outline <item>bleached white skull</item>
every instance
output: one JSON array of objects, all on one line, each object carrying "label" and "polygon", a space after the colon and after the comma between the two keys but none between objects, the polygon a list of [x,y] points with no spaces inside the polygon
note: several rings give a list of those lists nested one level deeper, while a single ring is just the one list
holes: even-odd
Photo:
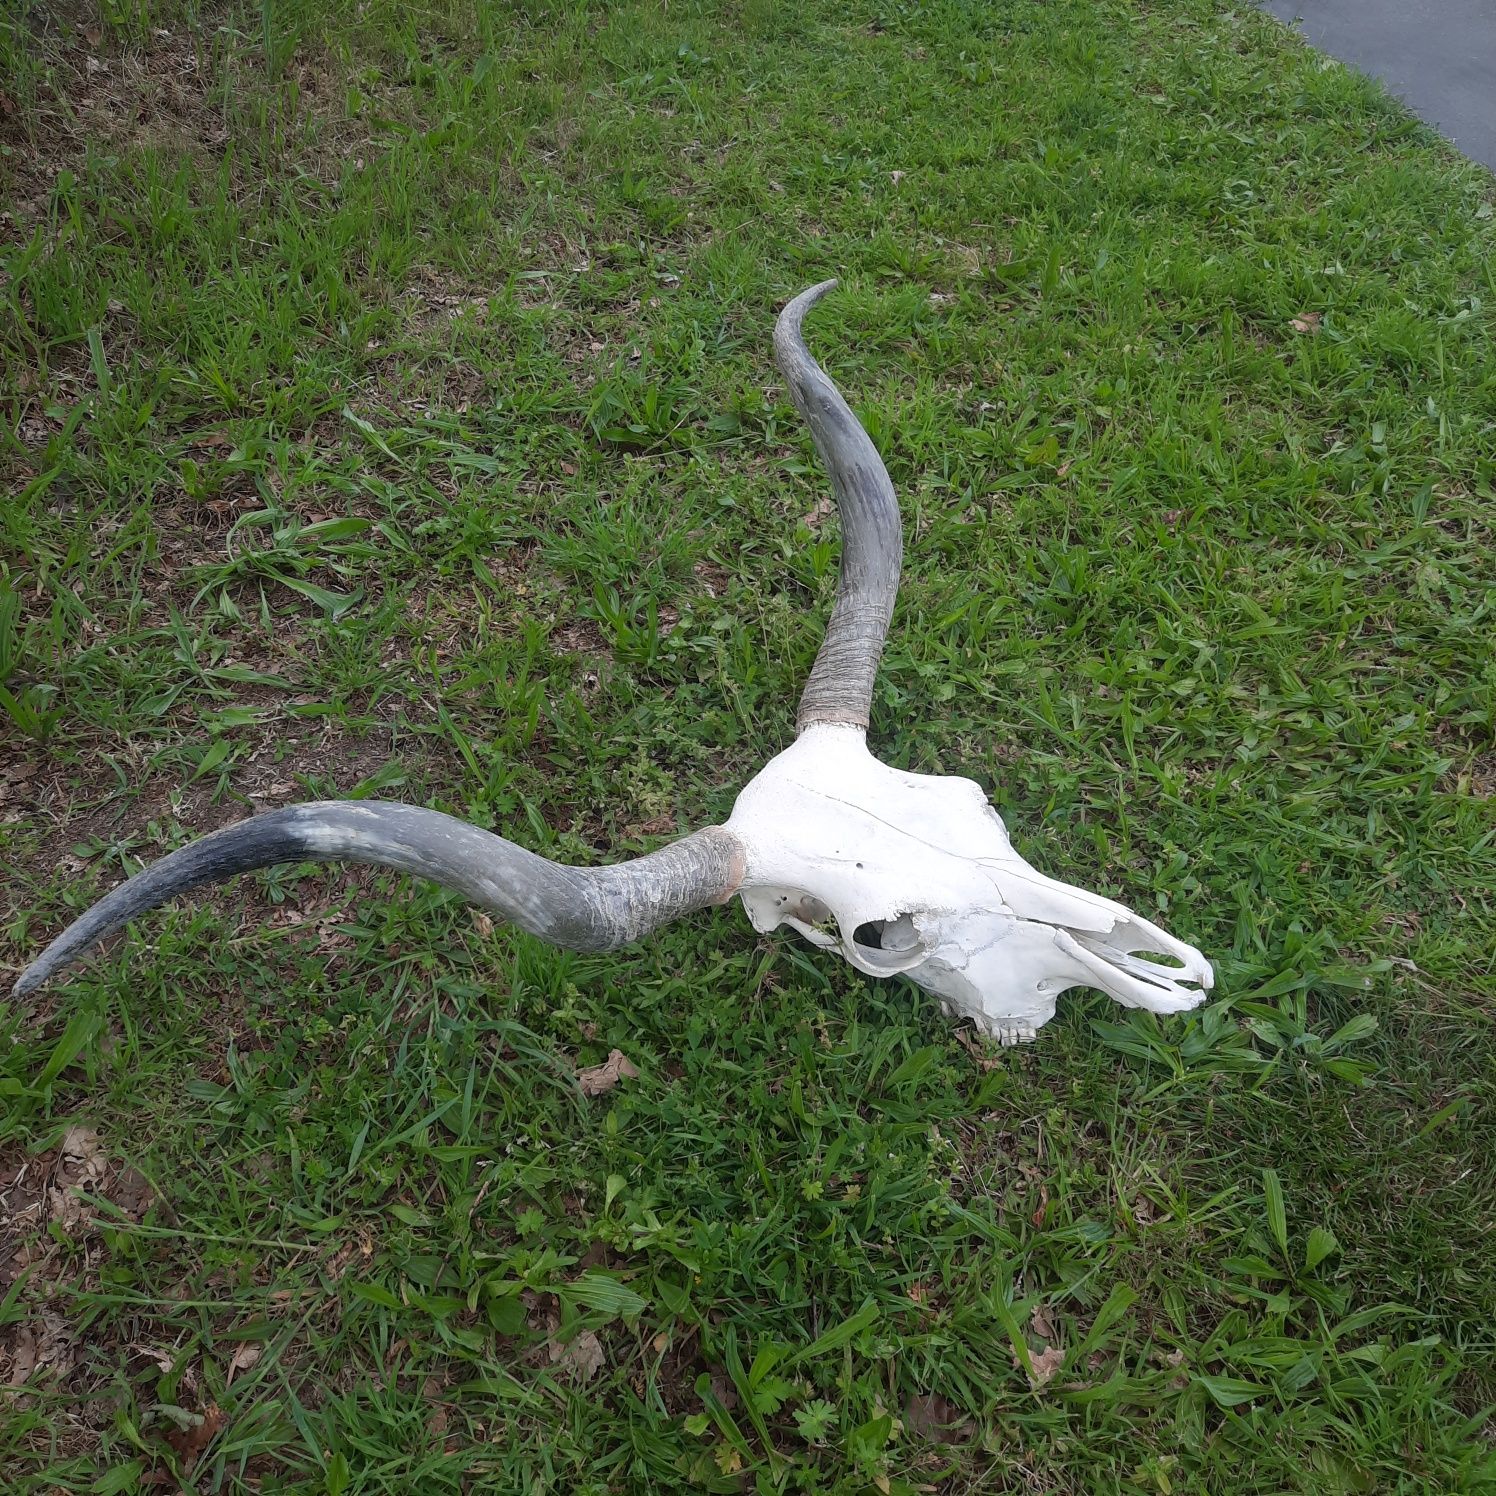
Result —
[{"label": "bleached white skull", "polygon": [[1025,1042],[1054,1014],[1057,996],[1071,986],[1095,986],[1126,1005],[1169,1014],[1198,1005],[1212,981],[1211,967],[1198,952],[1108,899],[1042,876],[1012,849],[1002,821],[973,780],[902,772],[875,760],[856,726],[811,724],[741,792],[727,827],[745,847],[745,871],[739,893],[755,927],[763,932],[786,924],[822,948],[839,950],[856,968],[876,977],[903,974],[941,998],[944,1011],[969,1018],[1004,1043]]},{"label": "bleached white skull", "polygon": [[191,888],[254,868],[295,861],[355,861],[396,868],[438,881],[557,945],[593,950],[617,948],[683,913],[740,896],[756,929],[787,925],[872,976],[905,975],[940,998],[946,1012],[966,1016],[1007,1044],[1028,1039],[1054,1014],[1058,993],[1075,986],[1096,986],[1124,1004],[1169,1014],[1196,1006],[1213,983],[1211,967],[1199,952],[1116,903],[1041,875],[1013,850],[1002,822],[974,781],[901,772],[877,761],[865,746],[872,689],[898,586],[902,549],[899,511],[884,464],[839,392],[808,354],[800,332],[804,313],[837,283],[825,282],[789,302],[774,329],[776,358],[830,477],[842,523],[843,551],[837,601],[799,707],[797,739],[744,788],[725,827],[707,827],[632,862],[596,868],[564,867],[437,811],[380,802],[314,802],[257,815],[183,847],[120,885],[60,935],[17,980],[16,992],[27,992],[135,915]]}]

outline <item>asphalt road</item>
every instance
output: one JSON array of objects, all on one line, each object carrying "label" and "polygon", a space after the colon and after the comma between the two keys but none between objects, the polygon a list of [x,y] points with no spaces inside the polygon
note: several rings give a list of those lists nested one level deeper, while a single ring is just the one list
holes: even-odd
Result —
[{"label": "asphalt road", "polygon": [[1266,9],[1283,21],[1302,20],[1300,32],[1313,46],[1384,81],[1392,92],[1468,156],[1496,171],[1496,0],[1262,0]]}]

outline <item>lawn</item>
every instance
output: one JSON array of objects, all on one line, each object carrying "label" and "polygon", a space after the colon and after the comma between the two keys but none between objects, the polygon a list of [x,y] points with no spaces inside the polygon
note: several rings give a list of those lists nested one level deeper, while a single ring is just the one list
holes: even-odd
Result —
[{"label": "lawn", "polygon": [[[894,765],[978,778],[1040,869],[1130,903],[1215,959],[1212,1002],[1161,1022],[1077,990],[1030,1049],[990,1050],[906,981],[873,982],[788,933],[756,937],[738,906],[699,914],[615,956],[557,953],[416,880],[342,868],[282,867],[163,909],[37,1000],[0,1000],[0,1467],[6,1492],[1201,1492],[1486,1492],[1496,1486],[1496,1034],[1496,522],[1496,187],[1385,97],[1249,8],[1206,0],[849,0],[412,6],[25,1],[0,19],[0,465],[0,854],[6,869],[0,960],[11,973],[125,871],[250,810],[333,795],[435,805],[571,862],[631,855],[727,815],[741,783],[786,743],[835,585],[839,538],[822,473],[769,357],[774,313],[799,288],[838,274],[807,335],[884,453],[904,510],[906,574],[873,707],[872,743]],[[639,1073],[589,1097],[576,1078],[618,1049]]]}]

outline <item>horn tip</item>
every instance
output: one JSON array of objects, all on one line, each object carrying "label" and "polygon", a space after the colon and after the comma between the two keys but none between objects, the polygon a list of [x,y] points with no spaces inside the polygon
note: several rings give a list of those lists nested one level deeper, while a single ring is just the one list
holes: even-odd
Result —
[{"label": "horn tip", "polygon": [[806,288],[786,303],[780,315],[782,320],[789,320],[797,324],[807,310],[839,286],[839,278],[831,278]]},{"label": "horn tip", "polygon": [[832,278],[805,289],[784,305],[777,319],[773,337],[776,359],[782,371],[794,385],[796,371],[817,369],[804,346],[802,331],[803,318],[808,310],[839,285],[839,280]]},{"label": "horn tip", "polygon": [[50,974],[47,964],[40,960],[26,967],[16,979],[12,987],[13,995],[19,997],[28,995],[44,984]]}]

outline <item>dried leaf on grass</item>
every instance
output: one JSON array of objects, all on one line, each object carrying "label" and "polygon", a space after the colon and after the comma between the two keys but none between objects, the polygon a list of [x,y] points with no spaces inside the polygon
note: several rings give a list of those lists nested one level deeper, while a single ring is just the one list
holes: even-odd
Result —
[{"label": "dried leaf on grass", "polygon": [[634,837],[674,835],[677,828],[676,818],[673,812],[667,812],[630,824],[628,828],[629,835]]},{"label": "dried leaf on grass", "polygon": [[633,1078],[639,1074],[638,1070],[616,1047],[610,1053],[606,1061],[600,1065],[582,1069],[577,1072],[578,1083],[584,1095],[591,1097],[603,1094],[614,1088],[621,1078]]},{"label": "dried leaf on grass", "polygon": [[450,1409],[440,1400],[446,1387],[442,1377],[432,1375],[426,1378],[422,1387],[422,1397],[429,1406],[427,1421],[428,1430],[434,1437],[441,1438],[446,1434],[450,1419]]},{"label": "dried leaf on grass", "polygon": [[190,1471],[203,1451],[219,1431],[223,1423],[223,1414],[216,1403],[210,1403],[201,1414],[189,1415],[194,1421],[186,1428],[172,1430],[166,1434],[166,1441],[176,1453],[181,1463],[184,1473]]},{"label": "dried leaf on grass", "polygon": [[138,1221],[143,1217],[156,1198],[155,1192],[149,1181],[136,1169],[126,1168],[120,1172],[111,1185],[109,1195],[113,1202],[132,1219]]},{"label": "dried leaf on grass", "polygon": [[50,1368],[59,1377],[72,1370],[76,1360],[74,1331],[61,1315],[49,1309],[42,1309],[29,1324],[20,1326],[12,1336],[9,1347],[10,1368],[7,1379],[9,1386],[18,1387],[28,1382],[36,1371]]},{"label": "dried leaf on grass", "polygon": [[102,1171],[108,1162],[100,1137],[94,1129],[75,1123],[66,1130],[59,1146],[61,1153],[68,1159],[76,1162],[84,1167]]},{"label": "dried leaf on grass", "polygon": [[1311,311],[1305,311],[1291,319],[1290,325],[1293,330],[1300,333],[1313,333],[1319,329],[1322,319],[1322,313]]},{"label": "dried leaf on grass", "polygon": [[932,1442],[952,1445],[967,1442],[973,1437],[975,1430],[972,1422],[958,1406],[939,1394],[911,1396],[905,1406],[903,1417],[906,1429],[914,1436]]},{"label": "dried leaf on grass", "polygon": [[834,503],[829,497],[823,497],[818,499],[812,509],[801,517],[801,523],[813,530],[818,529],[821,523],[834,512]]},{"label": "dried leaf on grass", "polygon": [[[177,1364],[178,1352],[169,1347],[158,1347],[143,1343],[137,1343],[130,1347],[131,1354],[148,1360],[164,1375],[169,1375]],[[182,1385],[194,1385],[196,1380],[195,1372],[189,1367],[183,1369]]]},{"label": "dried leaf on grass", "polygon": [[1035,1388],[1041,1388],[1049,1383],[1060,1369],[1064,1360],[1064,1352],[1059,1346],[1050,1346],[1030,1355],[1030,1383]]},{"label": "dried leaf on grass", "polygon": [[17,1331],[10,1348],[11,1368],[7,1384],[13,1388],[23,1385],[34,1370],[37,1360],[37,1342],[34,1333],[25,1326]]},{"label": "dried leaf on grass", "polygon": [[52,1184],[48,1192],[48,1203],[51,1219],[68,1232],[82,1225],[89,1219],[88,1206],[79,1193],[99,1193],[108,1172],[108,1157],[98,1133],[87,1126],[75,1124],[67,1129],[60,1143]]},{"label": "dried leaf on grass", "polygon": [[264,1347],[262,1343],[246,1342],[238,1347],[231,1358],[226,1373],[226,1384],[231,1384],[237,1374],[250,1369],[257,1364],[263,1353]]},{"label": "dried leaf on grass", "polygon": [[1030,1318],[1030,1327],[1035,1336],[1047,1342],[1054,1342],[1058,1337],[1058,1332],[1047,1305],[1041,1302],[1034,1306]]},{"label": "dried leaf on grass", "polygon": [[998,1054],[989,1052],[986,1041],[971,1027],[963,1026],[955,1029],[955,1037],[983,1072],[988,1072],[1003,1066],[1008,1062]]},{"label": "dried leaf on grass", "polygon": [[548,1347],[551,1363],[576,1373],[577,1379],[584,1383],[590,1380],[603,1365],[605,1358],[603,1348],[597,1334],[585,1329],[569,1342],[564,1344],[552,1339]]}]

